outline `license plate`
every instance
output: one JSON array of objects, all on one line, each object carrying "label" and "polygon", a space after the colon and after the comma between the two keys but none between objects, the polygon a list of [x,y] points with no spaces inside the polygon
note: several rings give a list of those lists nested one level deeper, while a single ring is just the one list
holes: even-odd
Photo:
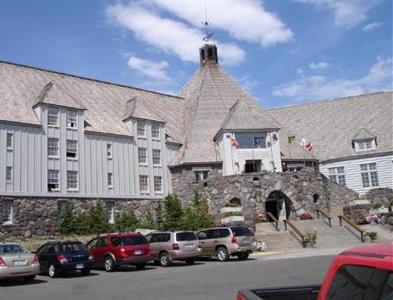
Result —
[{"label": "license plate", "polygon": [[22,266],[26,265],[26,260],[15,260],[14,262],[13,260],[14,266]]},{"label": "license plate", "polygon": [[185,248],[194,248],[194,244],[187,244],[186,243]]},{"label": "license plate", "polygon": [[142,254],[142,250],[135,250],[135,255],[141,255]]},{"label": "license plate", "polygon": [[84,265],[82,264],[77,264],[76,267],[76,269],[83,269],[84,267]]}]

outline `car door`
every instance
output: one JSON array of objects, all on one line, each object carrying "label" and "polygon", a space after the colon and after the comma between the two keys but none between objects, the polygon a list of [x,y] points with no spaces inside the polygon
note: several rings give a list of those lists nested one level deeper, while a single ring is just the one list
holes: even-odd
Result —
[{"label": "car door", "polygon": [[212,255],[211,246],[212,241],[210,240],[213,235],[213,229],[206,229],[208,230],[203,230],[197,233],[197,236],[199,240],[200,245],[202,250],[202,255],[205,256],[210,256]]},{"label": "car door", "polygon": [[158,259],[159,251],[159,235],[161,235],[157,233],[154,233],[147,235],[146,238],[150,244],[151,250],[153,255],[153,259]]},{"label": "car door", "polygon": [[48,268],[48,260],[46,252],[48,248],[49,244],[44,244],[36,251],[39,260],[40,268],[40,272],[46,272]]},{"label": "car door", "polygon": [[211,229],[209,231],[207,243],[207,248],[210,255],[215,255],[215,250],[217,246],[220,242],[220,234],[219,229]]},{"label": "car door", "polygon": [[93,257],[93,261],[94,265],[98,264],[99,263],[98,256],[98,251],[97,247],[98,243],[98,238],[94,238],[94,239],[87,243],[86,245],[89,250],[90,253]]},{"label": "car door", "polygon": [[106,237],[101,237],[99,238],[98,239],[96,248],[97,258],[97,263],[102,263],[104,259],[105,254],[108,252],[108,238]]}]

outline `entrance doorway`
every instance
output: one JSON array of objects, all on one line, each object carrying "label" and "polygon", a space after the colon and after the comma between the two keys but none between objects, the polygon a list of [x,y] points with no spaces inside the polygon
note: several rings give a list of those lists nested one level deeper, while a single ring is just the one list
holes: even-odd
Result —
[{"label": "entrance doorway", "polygon": [[261,160],[246,160],[244,170],[245,173],[253,173],[258,172],[258,174],[261,170]]},{"label": "entrance doorway", "polygon": [[[270,212],[275,218],[279,220],[283,220],[289,218],[291,211],[291,200],[281,191],[278,190],[271,192],[266,200],[265,205],[265,209],[266,213]],[[269,218],[268,216],[268,220],[271,222],[274,221]]]}]

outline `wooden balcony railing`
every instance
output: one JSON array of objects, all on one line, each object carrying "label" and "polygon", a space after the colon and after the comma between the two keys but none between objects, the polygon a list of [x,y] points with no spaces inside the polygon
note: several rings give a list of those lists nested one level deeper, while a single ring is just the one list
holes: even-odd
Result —
[{"label": "wooden balcony railing", "polygon": [[338,215],[339,221],[340,226],[342,226],[342,221],[346,222],[349,225],[358,232],[360,233],[360,238],[362,242],[365,242],[365,231],[362,229],[356,224],[352,221],[346,217],[342,215],[340,215],[339,217]]},{"label": "wooden balcony railing", "polygon": [[287,225],[289,225],[293,231],[301,240],[302,246],[305,247],[306,247],[305,235],[294,223],[287,219],[288,220],[284,220],[285,231],[286,229],[287,231]]},{"label": "wooden balcony railing", "polygon": [[271,219],[271,222],[275,224],[274,226],[278,232],[280,230],[279,227],[279,222],[272,213],[268,212],[267,213],[267,214],[269,218],[270,221]]},{"label": "wooden balcony railing", "polygon": [[329,226],[332,227],[331,218],[328,214],[323,211],[319,209],[316,210],[318,220],[320,217],[321,216],[328,220],[328,222],[327,220]]}]

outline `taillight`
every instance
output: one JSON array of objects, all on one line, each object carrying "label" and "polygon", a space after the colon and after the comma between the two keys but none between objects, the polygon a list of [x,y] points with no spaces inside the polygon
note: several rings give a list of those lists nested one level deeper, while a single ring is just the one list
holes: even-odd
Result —
[{"label": "taillight", "polygon": [[36,255],[35,254],[32,262],[34,264],[38,264],[39,262],[38,256]]},{"label": "taillight", "polygon": [[236,300],[246,300],[245,296],[244,296],[239,292],[237,295]]},{"label": "taillight", "polygon": [[1,256],[0,259],[0,266],[6,266],[5,262]]},{"label": "taillight", "polygon": [[231,243],[236,244],[237,243],[237,239],[234,235],[231,240]]},{"label": "taillight", "polygon": [[59,255],[58,254],[57,259],[61,264],[65,264],[68,263],[68,259],[63,255]]},{"label": "taillight", "polygon": [[120,248],[120,252],[126,252],[126,249],[124,248]]},{"label": "taillight", "polygon": [[89,261],[93,261],[94,260],[94,256],[90,255],[89,256]]},{"label": "taillight", "polygon": [[172,245],[172,249],[175,250],[180,250],[180,248],[179,244],[175,243],[173,244]]}]

